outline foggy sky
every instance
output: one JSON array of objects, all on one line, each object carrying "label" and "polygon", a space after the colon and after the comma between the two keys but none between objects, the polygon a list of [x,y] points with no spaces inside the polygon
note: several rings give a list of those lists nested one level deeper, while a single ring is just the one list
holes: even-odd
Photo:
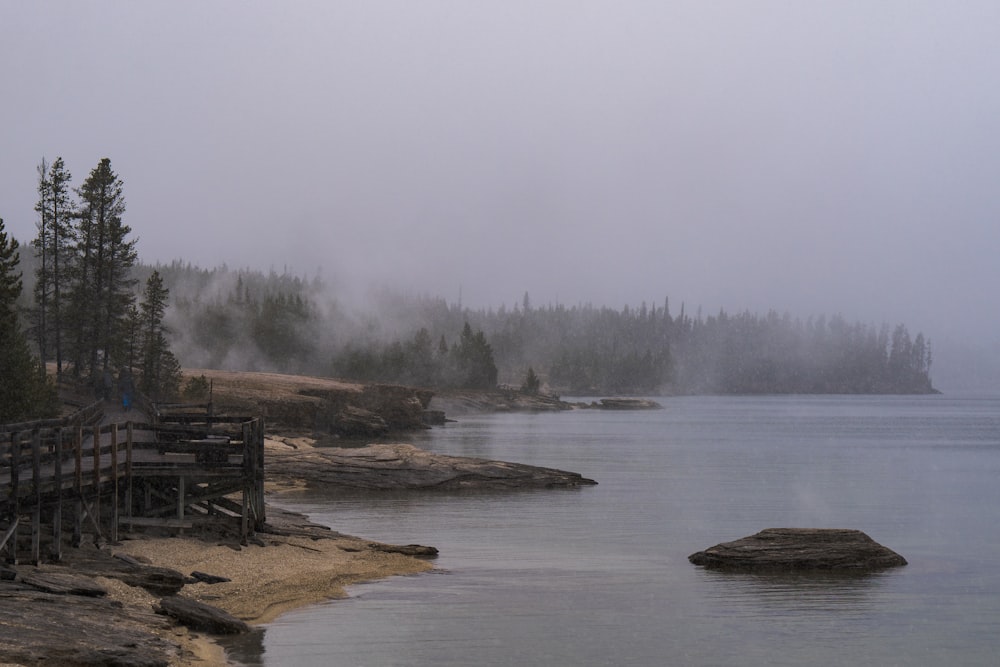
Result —
[{"label": "foggy sky", "polygon": [[35,236],[36,164],[63,156],[77,186],[105,155],[125,183],[127,215],[145,263],[183,258],[199,265],[285,269],[343,287],[376,281],[474,306],[513,305],[528,290],[534,303],[631,305],[671,298],[672,309],[786,311],[798,316],[841,313],[850,321],[902,323],[935,339],[966,339],[1000,347],[997,333],[1000,235],[1000,2],[988,1],[521,2],[517,1],[63,2],[0,0],[0,212],[13,236],[25,241]]}]

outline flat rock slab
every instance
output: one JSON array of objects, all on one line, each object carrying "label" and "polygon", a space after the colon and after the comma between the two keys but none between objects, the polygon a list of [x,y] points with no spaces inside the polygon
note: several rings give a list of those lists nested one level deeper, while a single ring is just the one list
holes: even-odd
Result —
[{"label": "flat rock slab", "polygon": [[159,607],[163,614],[170,616],[191,629],[216,634],[243,634],[251,631],[250,626],[241,620],[216,607],[191,599],[178,596],[168,596],[160,600]]},{"label": "flat rock slab", "polygon": [[107,593],[107,589],[94,582],[93,578],[62,573],[37,571],[21,575],[21,581],[25,584],[44,592],[65,595],[78,595],[94,597],[104,597]]},{"label": "flat rock slab", "polygon": [[609,410],[645,410],[662,409],[663,406],[657,402],[649,399],[631,398],[605,398],[590,404],[582,404],[581,407]]},{"label": "flat rock slab", "polygon": [[128,608],[106,596],[97,597],[86,595],[52,594],[26,583],[5,581],[0,583],[0,664],[136,667],[166,667],[179,663],[180,648],[168,639],[172,623],[148,610]]},{"label": "flat rock slab", "polygon": [[301,450],[269,451],[266,469],[270,477],[304,480],[311,485],[325,485],[342,488],[380,490],[425,489],[508,489],[583,486],[597,483],[576,473],[521,464],[431,453],[408,444],[375,444],[356,448],[333,448],[319,447]]},{"label": "flat rock slab", "polygon": [[368,545],[370,548],[387,553],[396,553],[416,557],[434,558],[440,553],[436,547],[415,544],[403,545],[397,545],[373,542]]},{"label": "flat rock slab", "polygon": [[719,544],[688,556],[691,563],[712,569],[743,571],[780,571],[784,570],[807,571],[868,572],[905,565],[907,561],[899,554],[873,540],[862,531],[848,529],[770,528],[751,536],[734,541]]}]

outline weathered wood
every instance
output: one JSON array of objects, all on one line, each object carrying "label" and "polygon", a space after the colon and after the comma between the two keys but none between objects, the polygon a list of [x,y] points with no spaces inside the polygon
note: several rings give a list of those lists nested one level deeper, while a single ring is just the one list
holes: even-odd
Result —
[{"label": "weathered wood", "polygon": [[74,506],[74,520],[72,540],[71,543],[73,547],[78,547],[82,541],[83,513],[82,496],[83,498],[83,473],[82,469],[83,441],[83,426],[79,424],[75,428],[74,445],[74,497],[75,501]]},{"label": "weathered wood", "polygon": [[11,524],[9,525],[2,538],[0,538],[0,550],[4,549],[8,541],[16,532],[19,520],[19,517],[15,516],[11,521]]},{"label": "weathered wood", "polygon": [[838,529],[771,528],[735,541],[719,544],[688,556],[691,563],[713,569],[748,571],[805,570],[852,572],[866,572],[908,564],[902,556],[876,542],[860,530]]},{"label": "weathered wood", "polygon": [[241,634],[250,632],[251,628],[248,624],[220,609],[198,601],[178,596],[170,596],[160,600],[159,607],[162,612],[188,627],[194,630],[216,634]]},{"label": "weathered wood", "polygon": [[110,534],[110,538],[113,543],[118,543],[119,499],[119,480],[118,457],[118,423],[110,425],[111,457],[112,497],[112,512]]},{"label": "weathered wood", "polygon": [[[238,430],[230,428],[227,436],[217,431],[201,443],[157,443],[158,431],[148,425],[138,432],[133,422],[126,423],[127,435],[121,436],[119,423],[83,427],[79,422],[67,427],[60,426],[14,431],[0,435],[0,458],[9,458],[12,465],[0,467],[0,518],[6,519],[0,526],[12,531],[3,552],[11,562],[17,562],[17,516],[31,524],[31,562],[41,563],[42,525],[51,522],[52,544],[45,557],[57,561],[62,558],[62,502],[73,501],[75,509],[72,542],[75,548],[83,543],[85,516],[93,527],[96,541],[107,535],[116,543],[118,529],[132,514],[141,513],[154,517],[161,513],[158,507],[137,508],[133,496],[135,482],[147,482],[143,488],[163,487],[180,531],[189,525],[187,513],[223,520],[234,518],[212,505],[214,499],[242,491],[246,495],[235,516],[246,512],[246,535],[263,523],[263,421],[242,419]],[[65,469],[62,462],[71,461],[72,472]],[[157,481],[172,478],[176,486]],[[191,453],[172,453],[172,449]]]},{"label": "weathered wood", "polygon": [[52,521],[53,539],[50,551],[50,559],[55,562],[61,561],[62,551],[62,508],[64,495],[61,491],[63,480],[62,471],[63,449],[63,428],[59,427],[55,442],[54,478],[56,487],[60,491],[57,495],[54,508]]},{"label": "weathered wood", "polygon": [[33,431],[31,444],[32,454],[32,487],[33,491],[31,549],[31,561],[37,566],[41,561],[41,551],[40,547],[41,529],[42,482],[41,477],[41,432],[37,428]]},{"label": "weathered wood", "polygon": [[93,504],[94,512],[90,512],[92,519],[94,520],[95,526],[99,526],[100,520],[100,466],[101,430],[99,425],[95,425],[92,432],[93,446],[93,479],[94,497]]},{"label": "weathered wood", "polygon": [[154,517],[138,517],[134,516],[125,520],[125,523],[130,526],[163,527],[161,528],[189,529],[194,526],[194,521],[190,519],[164,518]]}]

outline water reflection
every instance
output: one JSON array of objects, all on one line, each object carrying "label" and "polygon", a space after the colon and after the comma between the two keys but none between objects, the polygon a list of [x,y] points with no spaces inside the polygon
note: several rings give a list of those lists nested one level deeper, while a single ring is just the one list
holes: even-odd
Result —
[{"label": "water reflection", "polygon": [[743,573],[701,569],[700,573],[706,598],[719,607],[730,607],[733,613],[780,615],[785,614],[804,615],[826,615],[832,613],[856,614],[869,611],[880,597],[875,594],[886,584],[888,573],[776,572]]},{"label": "water reflection", "polygon": [[251,633],[239,635],[218,636],[214,638],[226,651],[227,659],[229,663],[238,667],[252,667],[263,665],[262,657],[264,653],[264,641],[265,629],[256,627]]}]

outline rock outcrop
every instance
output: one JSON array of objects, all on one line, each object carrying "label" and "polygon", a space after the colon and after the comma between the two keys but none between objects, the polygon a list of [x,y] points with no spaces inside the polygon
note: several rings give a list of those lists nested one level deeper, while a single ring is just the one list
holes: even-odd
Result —
[{"label": "rock outcrop", "polygon": [[196,600],[175,595],[162,598],[157,611],[176,620],[183,625],[197,631],[223,635],[232,634],[242,634],[250,632],[251,628],[248,624],[220,609]]},{"label": "rock outcrop", "polygon": [[908,564],[902,556],[876,542],[862,531],[846,529],[771,528],[739,540],[719,544],[688,556],[691,563],[713,569],[757,572],[761,571],[804,570],[848,572],[868,572]]},{"label": "rock outcrop", "polygon": [[11,566],[14,578],[0,582],[0,630],[0,645],[4,661],[27,665],[112,665],[120,667],[166,667],[178,660],[178,647],[167,639],[172,623],[148,610],[124,607],[120,602],[110,599],[95,578],[122,572],[120,564],[107,553],[78,560],[73,558],[79,550],[68,552],[69,566]]},{"label": "rock outcrop", "polygon": [[521,464],[431,453],[408,444],[374,444],[357,448],[306,447],[302,448],[270,448],[267,452],[266,468],[270,479],[304,480],[309,486],[348,489],[388,490],[415,489],[506,489],[583,486],[597,483],[577,473]]},{"label": "rock outcrop", "polygon": [[205,376],[212,386],[212,398],[217,413],[263,415],[269,426],[311,431],[351,438],[378,438],[388,434],[426,429],[425,412],[433,394],[430,390],[394,385],[366,385],[327,378],[256,372],[236,372],[202,369],[187,370],[189,377]]},{"label": "rock outcrop", "polygon": [[574,409],[574,404],[563,401],[558,397],[546,394],[529,394],[514,390],[473,391],[449,390],[434,394],[430,408],[450,415],[456,415],[476,413],[511,412],[552,412]]},{"label": "rock outcrop", "polygon": [[578,404],[579,407],[596,409],[613,410],[638,410],[661,409],[663,406],[657,402],[649,399],[637,398],[605,398],[589,404]]}]

